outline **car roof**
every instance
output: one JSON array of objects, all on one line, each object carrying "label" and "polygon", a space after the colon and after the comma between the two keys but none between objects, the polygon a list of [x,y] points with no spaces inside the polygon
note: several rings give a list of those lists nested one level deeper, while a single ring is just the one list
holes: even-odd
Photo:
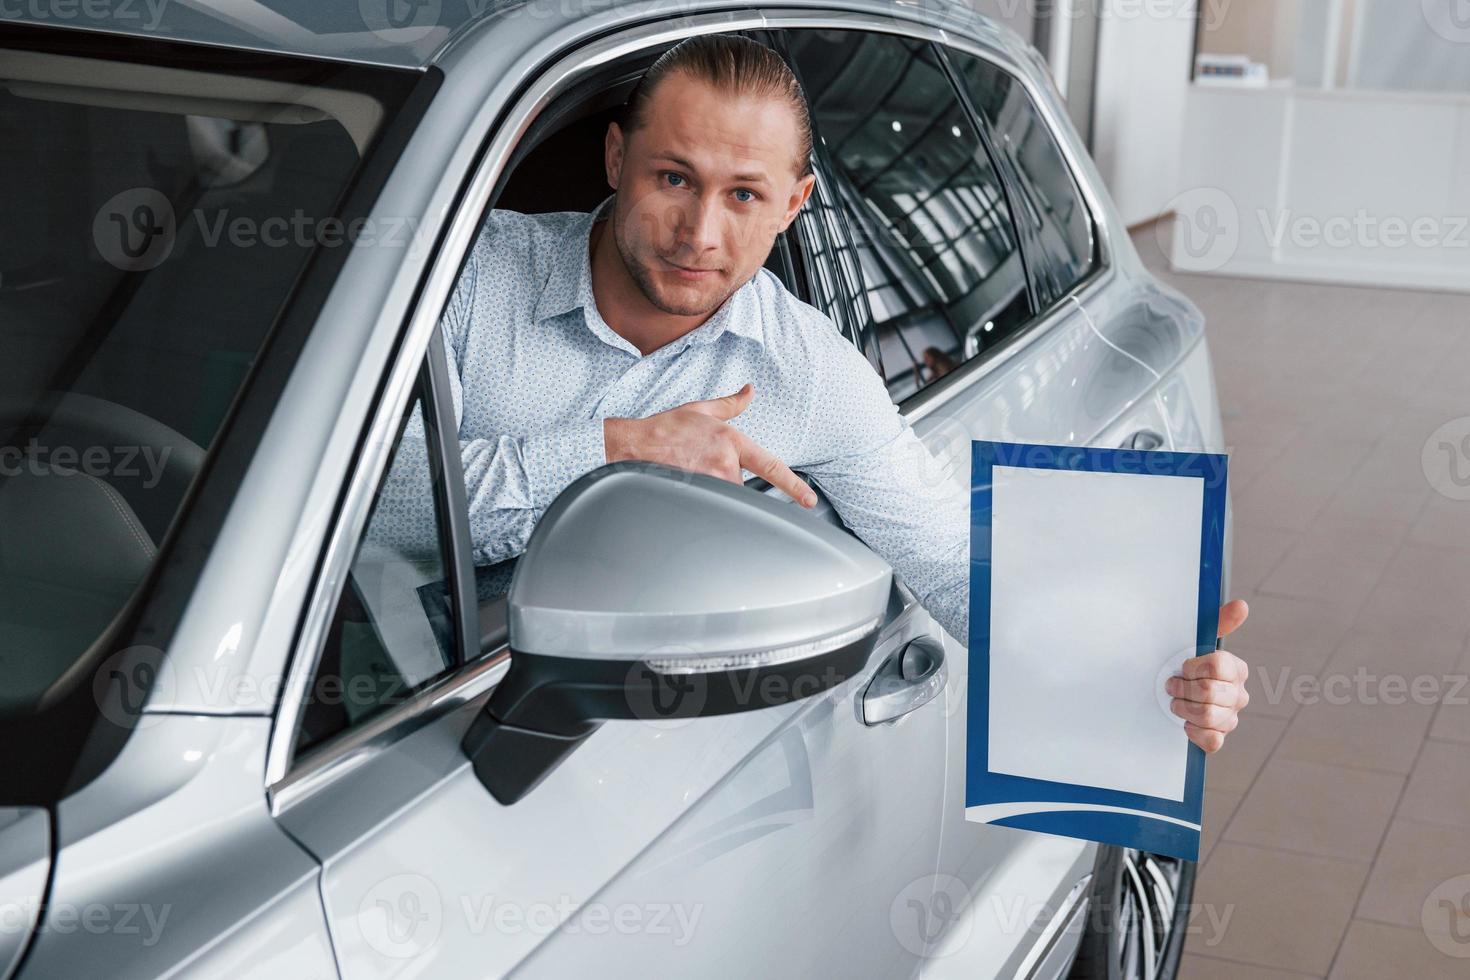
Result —
[{"label": "car roof", "polygon": [[[729,0],[344,0],[136,0],[130,4],[80,5],[64,20],[47,4],[13,4],[4,11],[5,21],[233,47],[273,53],[408,68],[425,68],[469,34],[493,28],[497,21],[534,18],[546,35],[589,18],[604,20],[607,15],[628,23],[722,9],[751,10],[751,5],[732,6]],[[961,0],[780,0],[779,6],[875,13],[945,28],[1004,50],[1026,47],[1014,33],[980,15]]]}]

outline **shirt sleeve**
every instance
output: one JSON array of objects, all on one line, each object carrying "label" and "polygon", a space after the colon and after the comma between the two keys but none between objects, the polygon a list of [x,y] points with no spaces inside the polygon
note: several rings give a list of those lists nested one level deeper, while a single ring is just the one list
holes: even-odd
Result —
[{"label": "shirt sleeve", "polygon": [[969,609],[969,494],[950,466],[929,451],[891,400],[882,380],[855,347],[825,322],[819,330],[820,348],[811,359],[814,370],[813,393],[799,465],[822,489],[845,524],[893,567],[935,619],[958,641],[967,644]]},{"label": "shirt sleeve", "polygon": [[[574,480],[606,463],[603,420],[587,419],[542,429],[524,436],[503,435],[493,439],[460,439],[474,560],[477,565],[500,562],[524,552],[536,523],[555,498]],[[457,433],[463,417],[463,390],[460,363],[468,331],[474,329],[476,284],[484,261],[480,249],[493,244],[487,233],[472,256],[441,322]]]},{"label": "shirt sleeve", "polygon": [[[524,436],[503,435],[495,438],[459,439],[474,563],[493,564],[523,553],[535,525],[551,502],[576,478],[606,463],[603,426],[601,419],[589,419],[546,428]],[[421,413],[417,406],[408,422],[376,505],[368,535],[403,553],[417,557],[433,553],[437,546],[434,494],[430,490],[427,450]],[[464,394],[460,366],[469,332],[475,327],[477,284],[487,262],[483,249],[493,248],[495,227],[492,217],[464,269],[441,321],[456,434],[462,425]]]}]

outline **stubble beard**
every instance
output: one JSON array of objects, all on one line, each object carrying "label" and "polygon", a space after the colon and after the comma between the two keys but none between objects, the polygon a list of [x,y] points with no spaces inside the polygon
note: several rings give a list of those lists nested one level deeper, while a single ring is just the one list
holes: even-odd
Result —
[{"label": "stubble beard", "polygon": [[625,237],[621,218],[614,209],[611,224],[612,238],[625,268],[642,294],[654,307],[667,314],[688,317],[709,315],[718,309],[732,294],[733,290],[724,291],[713,302],[677,303],[662,297],[652,272],[641,260]]}]

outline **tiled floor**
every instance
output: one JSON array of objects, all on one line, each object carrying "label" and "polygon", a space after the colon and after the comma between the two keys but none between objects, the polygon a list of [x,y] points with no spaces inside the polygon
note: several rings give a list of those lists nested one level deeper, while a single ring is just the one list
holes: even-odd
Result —
[{"label": "tiled floor", "polygon": [[1235,522],[1234,594],[1248,598],[1252,615],[1229,647],[1252,663],[1251,702],[1240,729],[1207,768],[1205,842],[1182,980],[1280,980],[1307,976],[1337,980],[1470,979],[1470,683],[1470,502],[1438,492],[1436,484],[1470,496],[1470,427],[1430,440],[1441,425],[1470,416],[1470,296],[1175,275],[1167,269],[1153,228],[1134,236],[1147,262],[1205,310],[1230,451]]}]

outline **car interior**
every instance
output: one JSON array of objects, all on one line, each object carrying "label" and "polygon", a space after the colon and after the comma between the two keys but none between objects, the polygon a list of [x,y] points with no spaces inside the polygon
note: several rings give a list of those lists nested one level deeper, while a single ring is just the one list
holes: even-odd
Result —
[{"label": "car interior", "polygon": [[[264,248],[237,241],[218,223],[242,218],[256,223],[281,213],[332,214],[358,164],[359,151],[385,116],[383,106],[367,95],[172,68],[94,61],[33,51],[9,51],[0,70],[0,124],[30,137],[0,147],[0,203],[15,226],[35,229],[34,235],[0,238],[0,321],[5,325],[6,355],[0,362],[0,448],[6,464],[0,478],[0,665],[10,679],[0,697],[0,714],[39,706],[117,614],[146,574],[313,245],[296,241]],[[146,248],[162,249],[152,268],[146,263]],[[72,85],[80,70],[90,85]]]}]

